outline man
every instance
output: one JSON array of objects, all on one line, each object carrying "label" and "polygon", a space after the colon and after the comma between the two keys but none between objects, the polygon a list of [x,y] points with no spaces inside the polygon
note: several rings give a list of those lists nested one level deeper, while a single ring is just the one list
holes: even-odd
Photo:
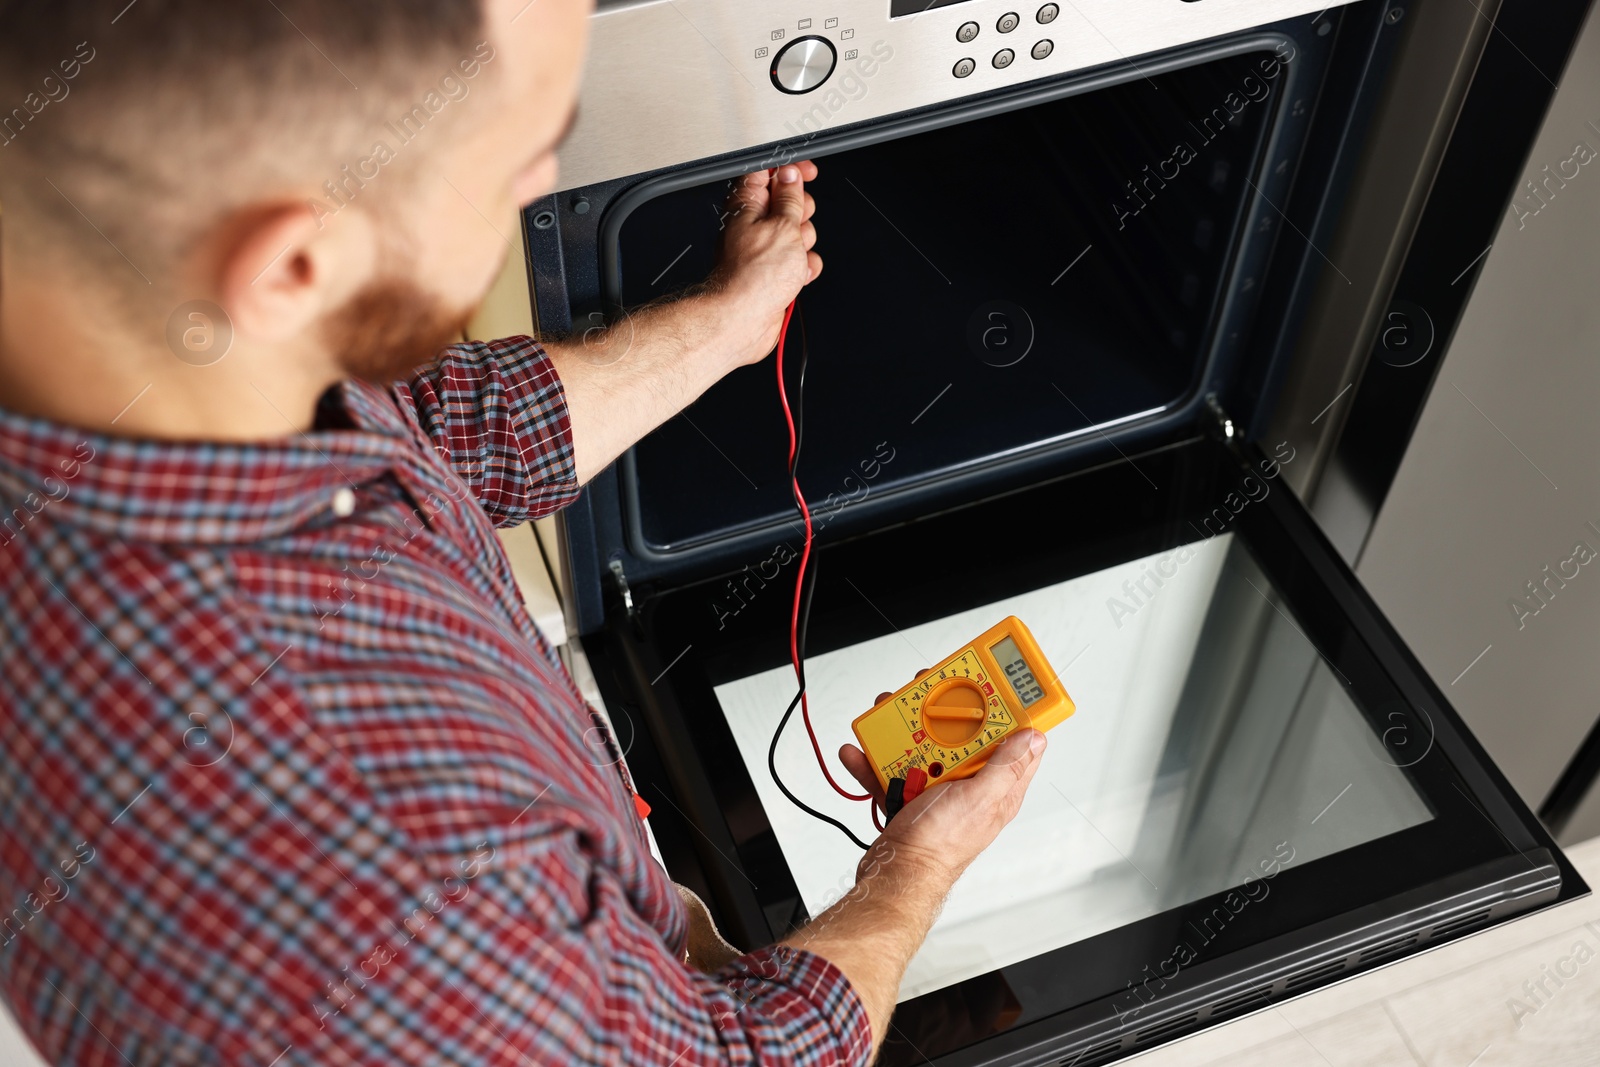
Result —
[{"label": "man", "polygon": [[[765,358],[789,300],[818,273],[809,161],[743,180],[715,275],[691,296],[639,313],[625,359],[586,360],[583,345],[521,339],[448,348],[507,253],[512,209],[556,188],[556,146],[572,118],[589,5],[581,0],[347,0],[10,2],[0,8],[0,494],[0,992],[42,1055],[55,1064],[867,1063],[886,1033],[900,976],[954,880],[1016,811],[1044,743],[1037,733],[1013,739],[982,773],[910,803],[863,861],[857,890],[784,943],[740,956],[725,948],[652,860],[625,776],[592,760],[584,702],[523,609],[492,528],[558,510],[595,472],[733,368]],[[863,756],[845,750],[853,774],[870,782]]]}]

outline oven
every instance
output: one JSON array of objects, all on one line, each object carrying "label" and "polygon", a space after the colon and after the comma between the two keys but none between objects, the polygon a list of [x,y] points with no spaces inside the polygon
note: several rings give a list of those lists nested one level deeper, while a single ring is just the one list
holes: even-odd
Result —
[{"label": "oven", "polygon": [[[1328,6],[1318,0],[830,0],[602,2],[577,125],[562,158],[562,190],[527,207],[522,224],[540,332],[559,337],[608,323],[624,339],[630,310],[702,280],[712,266],[732,177],[811,157],[824,273],[802,292],[787,344],[804,357],[802,483],[816,518],[815,576],[806,639],[811,715],[830,754],[873,700],[1010,614],[1026,621],[1079,708],[1060,726],[1020,816],[963,878],[907,974],[881,1063],[1098,1065],[1588,890],[1481,750],[1346,565],[1386,486],[1470,284],[1471,254],[1487,243],[1587,4],[1523,11],[1382,0]],[[672,876],[706,898],[728,938],[747,949],[779,939],[848,889],[860,849],[783,798],[767,766],[773,731],[795,691],[787,644],[802,529],[787,486],[786,437],[771,360],[734,372],[594,479],[559,521],[568,630],[579,636]],[[769,758],[803,800],[870,837],[867,811],[831,794],[795,722]],[[788,390],[800,391],[801,360],[790,357]]]}]

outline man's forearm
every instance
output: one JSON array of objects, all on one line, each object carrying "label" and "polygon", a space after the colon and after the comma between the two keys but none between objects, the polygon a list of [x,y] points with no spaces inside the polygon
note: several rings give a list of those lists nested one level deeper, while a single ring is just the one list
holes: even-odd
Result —
[{"label": "man's forearm", "polygon": [[874,1051],[884,1041],[905,967],[924,941],[958,873],[926,861],[909,851],[897,852],[895,844],[881,837],[864,859],[857,883],[842,899],[782,943],[820,955],[842,971],[862,1001],[872,1025]]},{"label": "man's forearm", "polygon": [[643,307],[611,325],[576,332],[568,339],[544,344],[561,380],[567,398],[579,484],[585,483],[646,434],[682,410],[730,370],[763,354],[752,350],[759,343],[717,290],[700,290],[669,302]]}]

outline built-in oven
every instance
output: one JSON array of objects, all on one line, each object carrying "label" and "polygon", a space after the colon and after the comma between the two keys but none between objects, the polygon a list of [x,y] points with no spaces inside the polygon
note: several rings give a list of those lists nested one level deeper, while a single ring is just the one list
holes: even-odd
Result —
[{"label": "built-in oven", "polygon": [[[1345,421],[1376,364],[1429,376],[1454,320],[1446,298],[1395,302],[1397,278],[1493,225],[1510,191],[1509,169],[1539,124],[1541,62],[1564,58],[1586,5],[1546,8],[1520,51],[1533,69],[1481,86],[1473,70],[1502,70],[1504,11],[1449,12],[1442,3],[1215,0],[934,0],[657,0],[600,5],[579,122],[562,159],[564,190],[528,207],[523,224],[539,327],[554,336],[609,323],[624,338],[629,309],[684,289],[710,272],[735,175],[810,157],[825,272],[802,292],[788,338],[790,394],[804,396],[799,480],[813,506],[817,544],[806,641],[810,709],[825,753],[848,740],[853,717],[1008,614],[1024,619],[1075,701],[1017,819],[967,872],[906,976],[882,1063],[1100,1064],[1587,890],[1470,736],[1303,504],[1363,428]],[[783,797],[768,763],[809,804],[870,838],[870,814],[829,790],[797,725],[772,749],[774,731],[796,691],[787,652],[803,529],[789,490],[786,432],[771,360],[736,371],[592,481],[560,520],[566,616],[586,652],[672,877],[701,892],[736,945],[765,945],[817,914],[850,886],[860,848]],[[1458,137],[1496,138],[1496,161],[1462,172]],[[1496,90],[1533,112],[1483,111],[1481,92]]]}]

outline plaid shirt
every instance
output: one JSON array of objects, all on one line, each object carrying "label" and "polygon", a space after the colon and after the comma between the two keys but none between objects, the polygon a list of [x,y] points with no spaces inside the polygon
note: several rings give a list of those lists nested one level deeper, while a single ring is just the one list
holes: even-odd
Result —
[{"label": "plaid shirt", "polygon": [[864,1063],[871,1045],[865,1010],[841,973],[818,955],[780,948],[753,952],[711,977],[685,967],[686,908],[649,850],[614,744],[526,613],[494,530],[556,510],[577,494],[565,394],[542,348],[526,338],[450,348],[440,363],[391,391],[349,383],[325,397],[313,431],[263,443],[219,444],[117,439],[0,411],[0,993],[46,1060],[73,1065],[217,1064],[248,1065]]}]

